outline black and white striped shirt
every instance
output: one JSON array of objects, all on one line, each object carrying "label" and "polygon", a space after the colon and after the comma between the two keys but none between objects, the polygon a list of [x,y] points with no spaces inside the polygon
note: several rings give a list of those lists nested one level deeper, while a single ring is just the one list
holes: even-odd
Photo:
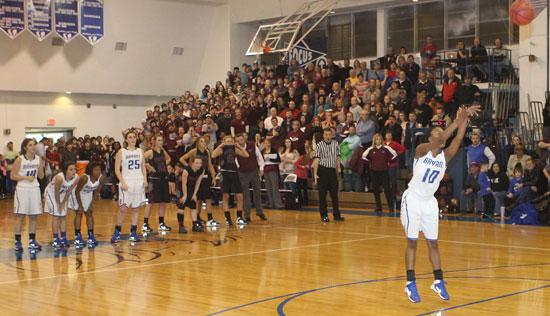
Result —
[{"label": "black and white striped shirt", "polygon": [[337,141],[333,140],[329,143],[322,140],[317,146],[314,152],[314,159],[316,158],[320,160],[318,165],[328,168],[336,168],[338,163],[337,159],[340,157],[340,148]]}]

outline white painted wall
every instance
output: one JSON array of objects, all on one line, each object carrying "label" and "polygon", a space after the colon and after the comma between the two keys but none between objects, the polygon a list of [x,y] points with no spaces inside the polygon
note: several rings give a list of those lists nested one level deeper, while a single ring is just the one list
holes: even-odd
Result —
[{"label": "white painted wall", "polygon": [[[51,47],[52,35],[40,43],[26,32],[13,41],[1,33],[0,38],[0,89],[5,91],[74,92],[143,95],[178,95],[183,90],[195,90],[205,55],[205,48],[213,46],[210,40],[218,41],[217,34],[221,28],[218,20],[227,20],[214,6],[163,0],[117,0],[105,2],[105,37],[93,47],[79,37],[63,47]],[[128,42],[127,51],[121,52],[113,50],[117,41]],[[185,48],[184,56],[172,56],[173,46]],[[217,52],[221,59],[228,59],[228,51],[223,49]]]},{"label": "white painted wall", "polygon": [[[132,97],[85,95],[73,95],[45,93],[12,92],[0,94],[0,144],[1,152],[8,141],[18,144],[22,141],[25,135],[25,128],[34,128],[47,127],[47,119],[55,119],[55,128],[75,128],[75,136],[82,136],[86,134],[95,135],[109,135],[121,141],[121,129],[132,126],[138,126],[145,117],[145,111],[155,105],[166,101],[169,97]],[[11,135],[7,136],[3,134],[3,129],[11,129]],[[91,104],[90,108],[85,107],[87,103]],[[113,104],[117,104],[117,108],[113,109]]]},{"label": "white painted wall", "polygon": [[[547,76],[548,63],[547,56],[547,23],[546,19],[547,15],[547,9],[541,12],[537,18],[528,25],[520,27],[519,57],[520,81],[520,111],[528,112],[528,98],[532,101],[540,101],[544,102],[544,94],[546,90],[548,77]],[[536,56],[536,62],[530,63],[527,56],[531,54]]]}]

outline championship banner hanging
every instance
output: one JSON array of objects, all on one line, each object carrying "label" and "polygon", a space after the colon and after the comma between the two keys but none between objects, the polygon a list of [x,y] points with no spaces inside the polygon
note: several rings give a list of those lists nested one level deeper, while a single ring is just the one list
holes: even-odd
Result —
[{"label": "championship banner hanging", "polygon": [[79,15],[78,4],[78,0],[55,0],[54,13],[55,11],[55,33],[59,35],[66,43],[70,42],[73,38],[77,36],[79,32],[79,25],[78,21]]},{"label": "championship banner hanging", "polygon": [[24,6],[25,0],[0,0],[0,27],[7,35],[11,39],[15,38],[24,31],[26,27],[25,22],[25,11]]},{"label": "championship banner hanging", "polygon": [[27,21],[28,29],[39,41],[43,41],[45,38],[51,34],[53,30],[52,15],[52,11],[51,0],[27,0]]},{"label": "championship banner hanging", "polygon": [[80,23],[80,33],[90,44],[95,45],[98,41],[102,39],[104,35],[104,20],[103,16],[104,0],[81,0],[80,13],[81,18]]}]

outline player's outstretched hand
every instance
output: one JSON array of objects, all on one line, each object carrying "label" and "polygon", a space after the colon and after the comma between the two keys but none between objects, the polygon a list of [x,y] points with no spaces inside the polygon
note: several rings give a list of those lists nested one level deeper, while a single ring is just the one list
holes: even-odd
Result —
[{"label": "player's outstretched hand", "polygon": [[478,116],[480,111],[481,111],[481,106],[479,105],[472,105],[466,109],[466,113],[467,112],[469,116]]}]

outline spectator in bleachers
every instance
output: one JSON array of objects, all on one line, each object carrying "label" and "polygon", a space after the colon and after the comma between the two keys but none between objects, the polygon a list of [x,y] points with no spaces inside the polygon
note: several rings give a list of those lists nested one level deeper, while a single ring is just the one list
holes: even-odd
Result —
[{"label": "spectator in bleachers", "polygon": [[[397,181],[399,178],[399,170],[398,159],[393,160],[395,161],[389,163],[389,172],[390,188],[392,199],[396,199],[397,185]],[[393,134],[391,130],[387,129],[385,132],[385,138],[384,145],[392,148],[396,153],[398,158],[406,152],[406,148],[399,143],[393,139]]]},{"label": "spectator in bleachers", "polygon": [[[231,136],[235,137],[235,135],[245,132],[248,133],[249,131],[249,126],[247,122],[246,118],[243,118],[241,109],[236,109],[235,112],[235,117],[231,122],[230,128],[231,132]],[[202,133],[202,128],[201,131]]]},{"label": "spectator in bleachers", "polygon": [[[406,90],[398,89],[399,97],[399,98],[396,103],[395,108],[408,114],[411,110],[411,100],[407,96]],[[390,99],[393,103],[392,95],[390,93]]]},{"label": "spectator in bleachers", "polygon": [[400,49],[400,51],[398,57],[401,57],[406,58],[407,54],[407,50],[405,46],[402,46]]},{"label": "spectator in bleachers", "polygon": [[354,120],[354,121],[358,122],[361,117],[362,109],[363,108],[359,105],[359,101],[357,97],[352,97],[351,100],[351,105],[349,109],[349,112],[351,112],[353,116]]},{"label": "spectator in bleachers", "polygon": [[307,187],[308,185],[307,181],[309,177],[308,173],[311,169],[312,162],[312,150],[308,140],[308,145],[304,147],[307,148],[306,149],[304,154],[299,157],[295,164],[296,168],[297,182],[298,197],[301,205],[308,205]]},{"label": "spectator in bleachers", "polygon": [[373,121],[369,118],[369,114],[370,114],[367,110],[363,110],[360,118],[357,122],[356,129],[357,136],[360,137],[363,148],[369,148],[372,143],[372,138],[375,132],[375,125]]},{"label": "spectator in bleachers", "polygon": [[509,180],[507,175],[505,171],[498,162],[494,162],[492,167],[488,174],[491,184],[491,188],[493,192],[495,199],[495,204],[494,215],[496,216],[500,214],[505,208],[504,203],[505,196],[506,196],[509,184]]},{"label": "spectator in bleachers", "polygon": [[349,77],[345,79],[349,79],[352,87],[356,86],[355,85],[359,80],[359,79],[356,73],[355,69],[351,69],[350,71],[349,69]]},{"label": "spectator in bleachers", "polygon": [[276,119],[278,124],[277,125],[279,126],[283,123],[284,119],[283,118],[278,116],[277,113],[277,107],[272,106],[272,107],[269,108],[269,112],[270,114],[264,121],[264,127],[269,131],[274,127],[272,123],[272,119]]},{"label": "spectator in bleachers", "polygon": [[516,148],[518,146],[523,146],[523,144],[520,136],[516,135],[512,137],[512,143],[506,146],[505,151],[506,149],[506,157],[508,157],[514,154],[515,154]]},{"label": "spectator in bleachers", "polygon": [[391,85],[395,78],[389,76],[389,69],[385,68],[383,71],[383,75],[384,77],[382,81],[381,80],[381,85],[383,93],[385,94],[389,91],[387,90],[390,89]]},{"label": "spectator in bleachers", "polygon": [[467,213],[478,212],[482,210],[481,206],[482,206],[481,200],[480,187],[478,180],[480,168],[478,162],[472,161],[470,165],[470,169],[461,195],[460,204],[460,209],[462,213]]},{"label": "spectator in bleachers", "polygon": [[465,76],[463,81],[463,85],[460,85],[456,91],[455,96],[455,100],[456,104],[461,105],[470,105],[475,103],[479,103],[481,95],[481,91],[477,85],[472,85],[472,79],[469,75]]},{"label": "spectator in bleachers", "polygon": [[405,71],[401,70],[398,74],[399,77],[398,82],[399,88],[406,91],[407,95],[407,98],[411,98],[412,89],[412,85],[410,80],[407,77]]},{"label": "spectator in bleachers", "polygon": [[285,131],[282,127],[278,125],[277,118],[275,117],[276,118],[271,118],[271,122],[273,127],[269,131],[266,137],[266,139],[270,141],[271,143],[271,147],[276,150],[278,150],[284,144],[284,140],[286,136],[286,132]]},{"label": "spectator in bleachers", "polygon": [[416,114],[416,118],[419,123],[424,127],[429,127],[431,118],[433,117],[433,111],[431,107],[426,104],[426,98],[424,94],[420,93],[417,97],[417,105],[411,108],[411,112],[413,112]]},{"label": "spectator in bleachers", "polygon": [[266,190],[268,198],[269,206],[268,208],[277,209],[282,209],[283,205],[279,191],[279,170],[278,166],[281,161],[278,151],[271,147],[271,140],[266,139],[263,144],[264,148],[262,152],[265,163],[264,168],[264,175]]},{"label": "spectator in bleachers", "polygon": [[406,59],[406,55],[404,56],[400,56],[402,55],[398,56],[396,63],[396,65],[399,70],[397,73],[397,75],[399,75],[399,71],[405,69],[407,63]]},{"label": "spectator in bleachers", "polygon": [[361,73],[357,75],[358,80],[357,81],[353,86],[357,91],[357,94],[359,98],[363,98],[365,95],[365,94],[369,87],[369,82],[366,82],[363,77],[363,73],[362,75]]},{"label": "spectator in bleachers", "polygon": [[[513,171],[513,176],[510,180],[510,182],[506,197],[508,202],[508,206],[506,209],[508,213],[514,209],[518,204],[528,202],[524,200],[520,200],[521,195],[525,189],[523,176],[523,170],[521,166],[517,165]],[[523,195],[524,198],[527,195]]]},{"label": "spectator in bleachers", "polygon": [[480,39],[476,37],[473,41],[473,45],[470,50],[471,56],[473,60],[470,62],[471,66],[470,65],[468,72],[472,74],[470,75],[480,81],[486,81],[487,77],[487,71],[488,60],[474,60],[477,58],[485,57],[488,55],[485,47],[481,43]]},{"label": "spectator in bleachers", "polygon": [[521,164],[522,170],[525,170],[527,160],[531,159],[531,157],[530,156],[525,154],[525,148],[523,145],[519,145],[515,147],[515,154],[511,155],[510,156],[508,160],[507,167],[507,174],[509,178],[515,177],[514,176],[514,170],[517,165],[517,164]]},{"label": "spectator in bleachers", "polygon": [[365,81],[369,81],[368,76],[369,78],[369,71],[370,71],[367,66],[367,63],[364,61],[360,63],[360,69],[358,73],[361,73],[363,76],[365,80]]},{"label": "spectator in bleachers", "polygon": [[384,72],[381,67],[380,61],[376,61],[374,64],[374,70],[369,71],[368,76],[369,82],[371,79],[383,81],[384,79]]},{"label": "spectator in bleachers", "polygon": [[[344,59],[344,64],[343,66],[336,69],[332,69],[332,73],[336,75],[341,86],[343,86],[345,81],[350,77],[350,70],[354,69],[350,66],[350,60],[347,58]],[[329,67],[327,66],[327,68],[331,68]]]},{"label": "spectator in bleachers", "polygon": [[432,58],[435,57],[437,51],[437,47],[436,46],[433,42],[433,38],[431,35],[427,35],[426,38],[426,45],[423,46],[421,52],[421,56],[424,58],[425,62],[431,61]]},{"label": "spectator in bleachers", "polygon": [[293,149],[294,148],[299,151],[297,152],[304,153],[305,151],[305,145],[306,137],[305,133],[301,131],[300,121],[296,120],[292,120],[292,129],[288,132],[287,136],[291,141],[293,145]]},{"label": "spectator in bleachers", "polygon": [[284,189],[291,190],[296,194],[297,183],[289,181],[284,181],[288,176],[295,173],[296,168],[295,164],[300,156],[298,151],[293,147],[291,139],[286,138],[283,144],[279,151],[279,155],[281,159],[279,166],[281,180]]},{"label": "spectator in bleachers", "polygon": [[478,163],[478,167],[481,162],[488,162],[490,166],[495,162],[496,158],[494,154],[489,147],[481,142],[481,137],[478,133],[473,133],[471,137],[472,144],[467,147],[467,162],[469,166],[473,162]]},{"label": "spectator in bleachers", "polygon": [[415,85],[419,79],[420,67],[415,61],[413,55],[409,55],[407,58],[407,64],[406,64],[404,69],[403,69],[406,73],[407,78],[410,80],[413,85]]},{"label": "spectator in bleachers", "polygon": [[396,62],[396,57],[393,51],[393,47],[391,46],[390,45],[387,49],[387,52],[385,56],[379,58],[382,68],[389,68],[391,64]]},{"label": "spectator in bleachers", "polygon": [[455,73],[453,69],[449,69],[447,72],[447,78],[443,85],[443,100],[445,109],[445,113],[453,117],[458,109],[458,105],[455,100],[457,90],[460,85],[460,81],[456,78]]},{"label": "spectator in bleachers", "polygon": [[436,92],[436,88],[434,82],[431,80],[427,78],[427,74],[425,71],[421,71],[418,76],[418,80],[413,86],[413,93],[418,93],[425,92],[426,96],[428,100],[432,100],[430,99],[435,96]]},{"label": "spectator in bleachers", "polygon": [[387,120],[384,126],[383,126],[380,133],[386,136],[386,133],[390,132],[392,135],[392,139],[394,142],[401,143],[401,139],[403,131],[397,119],[394,115],[389,115]]},{"label": "spectator in bleachers", "polygon": [[[401,89],[399,89],[399,84],[397,80],[395,80],[391,82],[391,85],[386,94],[390,97],[390,101],[397,104],[401,99]],[[405,91],[404,95],[405,99],[407,95],[406,92],[407,91]]]},{"label": "spectator in bleachers", "polygon": [[294,78],[295,73],[296,74],[299,74],[300,68],[296,59],[294,58],[292,58],[289,65],[287,70],[287,74],[290,78]]},{"label": "spectator in bleachers", "polygon": [[435,112],[436,113],[432,119],[431,121],[434,123],[436,123],[437,126],[444,126],[448,127],[452,123],[451,118],[447,115],[445,113],[443,109],[444,108],[437,108]]}]

